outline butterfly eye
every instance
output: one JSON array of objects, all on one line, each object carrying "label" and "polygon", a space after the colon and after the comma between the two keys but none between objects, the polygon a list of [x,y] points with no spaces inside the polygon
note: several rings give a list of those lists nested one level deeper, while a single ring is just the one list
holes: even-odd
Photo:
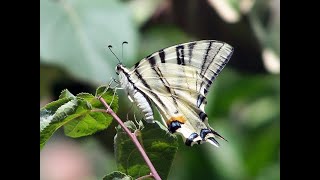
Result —
[{"label": "butterfly eye", "polygon": [[117,65],[115,68],[115,70],[117,75],[119,75],[119,71],[118,73],[119,69]]}]

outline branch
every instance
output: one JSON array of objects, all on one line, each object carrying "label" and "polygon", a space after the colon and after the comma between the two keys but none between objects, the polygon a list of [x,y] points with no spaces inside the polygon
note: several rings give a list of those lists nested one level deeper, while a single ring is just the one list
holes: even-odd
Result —
[{"label": "branch", "polygon": [[153,165],[147,155],[134,133],[133,133],[126,127],[122,121],[114,112],[110,107],[105,101],[102,97],[98,97],[99,101],[104,105],[107,110],[105,112],[111,115],[120,125],[125,131],[131,139],[135,145],[138,149],[142,156],[149,168],[151,172],[151,174],[155,179],[156,180],[161,180],[161,179]]},{"label": "branch", "polygon": [[153,177],[151,174],[150,175],[146,175],[138,178],[135,180],[141,180],[151,177]]}]

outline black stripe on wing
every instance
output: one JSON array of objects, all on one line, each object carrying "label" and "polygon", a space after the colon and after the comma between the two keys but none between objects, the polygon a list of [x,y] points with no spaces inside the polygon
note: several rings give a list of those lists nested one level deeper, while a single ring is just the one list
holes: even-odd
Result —
[{"label": "black stripe on wing", "polygon": [[138,70],[139,69],[135,69],[135,71],[134,71],[136,75],[138,78],[142,83],[156,99],[161,105],[162,106],[165,108],[167,108],[163,102],[159,97],[158,95],[154,93],[149,85],[141,75]]},{"label": "black stripe on wing", "polygon": [[192,42],[188,44],[189,54],[188,53],[189,57],[189,64],[191,64],[192,57],[193,51],[193,49],[196,44],[196,42]]},{"label": "black stripe on wing", "polygon": [[168,93],[170,93],[174,103],[175,103],[176,106],[178,106],[175,96],[176,96],[176,92],[175,94],[174,89],[171,89],[170,86],[169,82],[165,79],[160,69],[156,66],[155,65],[155,57],[153,56],[148,59],[151,67],[156,73],[158,77],[161,81],[163,86],[164,86]]},{"label": "black stripe on wing", "polygon": [[163,49],[162,49],[158,51],[161,62],[161,63],[165,63],[165,53]]},{"label": "black stripe on wing", "polygon": [[[208,46],[206,50],[206,54],[205,52],[204,57],[202,64],[201,70],[200,74],[202,78],[203,77],[205,73],[204,72],[205,67],[206,65],[207,59],[209,55],[209,53],[210,49],[211,51],[212,41],[210,41]],[[209,68],[209,65],[208,66]]]},{"label": "black stripe on wing", "polygon": [[176,45],[176,50],[177,64],[181,65],[185,65],[184,58],[184,46],[182,45],[178,45],[177,47]]}]

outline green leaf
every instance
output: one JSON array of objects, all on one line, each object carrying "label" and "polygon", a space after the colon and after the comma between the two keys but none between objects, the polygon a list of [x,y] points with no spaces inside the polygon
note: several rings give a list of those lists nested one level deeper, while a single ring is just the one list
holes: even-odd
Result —
[{"label": "green leaf", "polygon": [[74,98],[75,96],[66,89],[62,91],[59,97],[59,99],[66,98]]},{"label": "green leaf", "polygon": [[121,50],[121,44],[124,40],[130,42],[125,49],[124,53],[126,61],[134,61],[136,57],[138,34],[137,29],[134,24],[130,10],[125,4],[115,0],[59,0],[40,0],[40,57],[41,63],[55,65],[65,68],[72,75],[82,80],[97,84],[105,83],[106,77],[113,75],[115,66],[117,62],[113,54],[106,51],[109,44],[113,45],[116,54],[120,54]]},{"label": "green leaf", "polygon": [[[93,95],[86,93],[79,93],[76,97],[71,94],[68,90],[64,90],[61,94],[59,100],[52,102],[48,104],[44,107],[40,109],[40,150],[56,130],[62,126],[64,126],[64,130],[66,135],[72,137],[80,137],[89,135],[101,130],[106,129],[110,124],[112,120],[111,116],[103,112],[96,111],[94,110],[101,109],[105,109],[103,105]],[[118,97],[116,96],[113,97],[113,92],[111,89],[102,94],[102,98],[108,103],[109,103],[113,100],[111,107],[115,112],[118,110]]]},{"label": "green leaf", "polygon": [[[133,122],[129,122],[130,126],[130,129],[134,130],[140,142],[144,148],[148,156],[162,179],[167,179],[174,158],[178,148],[178,142],[176,137],[168,132],[161,124],[157,122],[153,123],[145,123],[143,129],[141,130],[134,125],[133,126]],[[115,152],[117,164],[119,170],[128,174],[134,178],[136,178],[147,175],[150,173],[149,169],[138,150],[126,133],[119,127],[117,129],[117,133],[115,137]]]},{"label": "green leaf", "polygon": [[133,179],[132,177],[125,174],[121,172],[117,171],[116,171],[114,172],[113,172],[107,175],[102,179],[105,180],[133,180]]},{"label": "green leaf", "polygon": [[44,107],[40,109],[40,149],[43,149],[42,148],[47,141],[58,128],[60,128],[67,117],[75,112],[77,107],[78,107],[78,100],[71,98],[63,98],[56,101],[54,101],[48,104]]},{"label": "green leaf", "polygon": [[[110,125],[112,121],[112,117],[108,114],[99,112],[93,112],[90,110],[88,111],[78,118],[65,124],[64,129],[65,134],[68,136],[76,138],[76,137],[80,137],[90,135],[98,131],[104,130],[105,129]],[[102,104],[97,98],[92,95],[88,93],[81,93],[77,95],[77,98],[82,99],[89,103],[90,107],[90,109],[105,109],[105,108]],[[113,95],[113,91],[111,90],[107,90],[102,96],[105,100],[108,103],[112,101]],[[117,112],[118,108],[118,97],[114,95],[114,99],[112,103],[111,108],[114,112]]]}]

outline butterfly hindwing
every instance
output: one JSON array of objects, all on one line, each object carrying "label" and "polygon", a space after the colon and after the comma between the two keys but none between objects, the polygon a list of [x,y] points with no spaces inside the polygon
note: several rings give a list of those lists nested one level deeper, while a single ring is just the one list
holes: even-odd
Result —
[{"label": "butterfly hindwing", "polygon": [[232,54],[233,48],[229,45],[222,42],[210,40],[202,40],[178,45],[163,49],[150,55],[139,62],[127,72],[130,80],[135,88],[154,102],[170,132],[181,134],[184,139],[186,145],[192,145],[195,143],[200,143],[207,141],[214,145],[219,146],[218,142],[213,138],[219,135],[208,125],[208,117],[204,111],[204,107],[206,103],[206,96],[214,80],[225,66]]}]

